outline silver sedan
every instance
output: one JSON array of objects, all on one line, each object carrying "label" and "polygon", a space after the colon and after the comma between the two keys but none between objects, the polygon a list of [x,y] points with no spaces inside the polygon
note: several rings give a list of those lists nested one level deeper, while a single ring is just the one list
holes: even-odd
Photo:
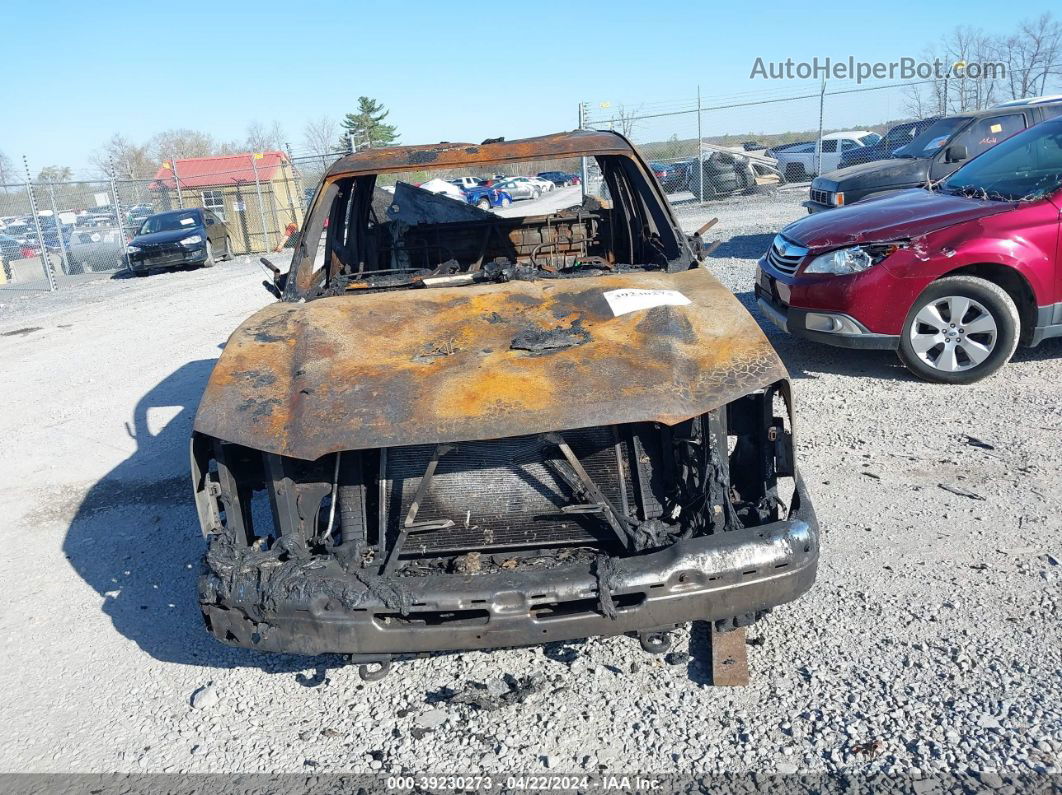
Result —
[{"label": "silver sedan", "polygon": [[513,177],[495,182],[492,187],[505,191],[511,196],[513,200],[528,199],[534,200],[539,198],[542,192],[539,186],[526,177]]}]

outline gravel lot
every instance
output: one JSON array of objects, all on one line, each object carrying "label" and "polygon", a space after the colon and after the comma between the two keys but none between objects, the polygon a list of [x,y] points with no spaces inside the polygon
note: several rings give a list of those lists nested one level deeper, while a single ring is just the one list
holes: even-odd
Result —
[{"label": "gravel lot", "polygon": [[[703,628],[680,634],[674,664],[643,654],[634,639],[623,637],[541,648],[447,655],[401,662],[383,682],[365,684],[337,658],[311,660],[225,648],[206,636],[195,604],[194,585],[202,545],[187,483],[187,440],[201,389],[227,335],[248,314],[269,301],[258,266],[244,259],[214,269],[94,282],[51,295],[0,294],[0,380],[3,384],[0,576],[7,600],[0,614],[0,771],[310,771],[628,771],[879,771],[919,776],[941,771],[974,771],[990,786],[1001,776],[1059,771],[1062,742],[1062,642],[1059,619],[1062,546],[1062,340],[1024,351],[1000,375],[970,387],[932,386],[909,377],[892,354],[850,352],[796,342],[767,328],[797,384],[799,458],[825,532],[819,582],[807,597],[772,614],[749,631],[752,685],[739,689],[707,688]],[[725,240],[709,266],[750,307],[754,263],[776,229],[801,214],[797,194],[745,199],[681,216],[690,229],[714,214],[721,219],[712,234]],[[505,709],[481,710],[446,697],[502,676],[539,676],[541,689]],[[212,682],[198,710],[190,705],[193,693]]]}]

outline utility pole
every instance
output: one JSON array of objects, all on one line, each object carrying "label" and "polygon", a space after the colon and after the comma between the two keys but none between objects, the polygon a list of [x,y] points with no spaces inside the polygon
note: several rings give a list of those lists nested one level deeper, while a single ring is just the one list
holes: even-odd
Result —
[{"label": "utility pole", "polygon": [[[585,156],[581,158],[581,195],[585,198],[587,192],[588,172],[588,162]],[[588,103],[580,102],[578,106],[578,124],[577,129],[581,130],[586,129],[588,112]]]},{"label": "utility pole", "polygon": [[[303,206],[305,202],[304,191],[301,180],[301,172],[296,166],[293,155],[291,144],[286,142],[285,146],[288,156],[288,162],[291,169],[291,178],[294,183],[296,199],[299,203],[299,206]],[[293,203],[292,212],[292,221],[298,223],[294,205]]]},{"label": "utility pole", "polygon": [[272,238],[266,228],[266,219],[260,181],[257,166],[257,161],[263,157],[262,153],[253,153],[251,156],[251,164],[254,177],[259,215],[259,220],[263,233],[263,239],[266,245],[263,251],[269,251],[272,246]]},{"label": "utility pole", "polygon": [[40,248],[41,263],[49,286],[49,291],[55,291],[57,287],[55,277],[52,271],[44,240],[39,218],[37,205],[32,185],[32,179],[27,158],[23,154],[23,162],[27,180],[26,185],[37,238]]},{"label": "utility pole", "polygon": [[57,237],[60,253],[60,262],[61,268],[65,274],[71,275],[72,267],[63,237],[61,220],[60,220],[55,197],[54,183],[49,183],[49,191],[53,222]]},{"label": "utility pole", "polygon": [[819,124],[818,131],[818,136],[816,146],[816,176],[821,173],[821,161],[823,132],[824,112],[824,100],[826,85],[826,81],[823,77],[820,92]]},{"label": "utility pole", "polygon": [[699,203],[703,204],[704,200],[704,167],[702,137],[702,104],[700,87],[698,84],[697,89],[697,127],[698,183]]},{"label": "utility pole", "polygon": [[132,273],[132,268],[126,248],[128,244],[122,217],[122,205],[116,182],[114,165],[113,160],[109,162],[110,187],[113,199],[113,204],[118,230],[122,253],[120,256],[125,265],[128,272]]},{"label": "utility pole", "polygon": [[177,161],[176,156],[172,156],[170,161],[171,165],[171,169],[173,173],[177,192],[179,205],[182,210],[184,208],[183,199],[183,195],[181,190],[177,168]]}]

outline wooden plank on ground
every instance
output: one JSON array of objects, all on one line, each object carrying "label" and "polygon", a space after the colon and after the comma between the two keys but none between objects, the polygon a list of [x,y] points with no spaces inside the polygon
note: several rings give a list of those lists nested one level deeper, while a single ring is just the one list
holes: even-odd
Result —
[{"label": "wooden plank on ground", "polygon": [[734,687],[748,686],[749,681],[746,636],[745,628],[738,628],[727,632],[709,631],[708,636],[712,668],[712,682],[713,686]]}]

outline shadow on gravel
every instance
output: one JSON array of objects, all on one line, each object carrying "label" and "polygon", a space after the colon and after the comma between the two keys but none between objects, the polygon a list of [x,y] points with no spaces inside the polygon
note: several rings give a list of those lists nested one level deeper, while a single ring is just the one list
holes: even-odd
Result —
[{"label": "shadow on gravel", "polygon": [[[863,351],[840,348],[803,340],[782,332],[760,313],[753,292],[749,290],[735,294],[738,299],[759,323],[794,378],[816,378],[823,373],[909,382],[915,384],[925,384],[905,368],[894,351]],[[1062,338],[1047,339],[1035,348],[1018,347],[1012,358],[1013,363],[1042,361],[1062,358]],[[1002,373],[1007,373],[1005,365]]]},{"label": "shadow on gravel", "polygon": [[793,377],[813,379],[824,373],[919,383],[923,383],[905,369],[893,351],[861,351],[834,347],[797,338],[782,332],[760,313],[753,292],[749,290],[735,294],[738,299],[758,322]]},{"label": "shadow on gravel", "polygon": [[[154,658],[166,662],[226,668],[256,667],[270,673],[291,673],[318,664],[317,673],[306,682],[311,686],[325,682],[324,668],[344,664],[341,657],[328,655],[312,659],[287,655],[269,655],[222,645],[207,634],[196,601],[196,583],[204,545],[192,499],[188,459],[189,436],[195,411],[215,360],[190,361],[160,382],[138,401],[129,432],[136,438],[137,451],[94,485],[77,507],[62,547],[73,569],[102,597],[102,610],[109,616],[116,630]],[[153,408],[177,413],[157,434],[150,431],[148,415]]]},{"label": "shadow on gravel", "polygon": [[[758,260],[766,252],[774,237],[772,233],[765,234],[737,235],[726,240],[709,255],[709,259],[722,258],[736,258]],[[711,231],[705,236],[711,239]]]},{"label": "shadow on gravel", "polygon": [[709,643],[710,625],[705,621],[695,621],[690,624],[689,647],[690,658],[687,667],[687,675],[691,682],[700,686],[708,686],[712,684],[710,647]]},{"label": "shadow on gravel", "polygon": [[1023,347],[1019,347],[1016,351],[1011,361],[1014,362],[1030,362],[1050,360],[1062,358],[1062,338],[1047,339],[1035,348]]}]

